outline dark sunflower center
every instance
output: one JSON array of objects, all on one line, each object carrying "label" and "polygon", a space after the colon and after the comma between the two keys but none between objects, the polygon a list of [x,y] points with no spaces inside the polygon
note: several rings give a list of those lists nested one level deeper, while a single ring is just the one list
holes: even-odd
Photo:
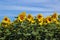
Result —
[{"label": "dark sunflower center", "polygon": [[24,16],[22,15],[20,15],[20,19],[23,20],[24,18]]},{"label": "dark sunflower center", "polygon": [[50,17],[48,20],[51,21]]},{"label": "dark sunflower center", "polygon": [[7,18],[5,18],[5,21],[7,21]]},{"label": "dark sunflower center", "polygon": [[28,17],[29,18],[31,18],[30,14]]},{"label": "dark sunflower center", "polygon": [[41,18],[41,16],[38,16],[38,18]]}]

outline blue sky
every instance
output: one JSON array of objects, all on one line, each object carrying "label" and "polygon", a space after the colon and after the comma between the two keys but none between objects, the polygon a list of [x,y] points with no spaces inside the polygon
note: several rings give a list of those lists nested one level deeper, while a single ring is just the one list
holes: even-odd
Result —
[{"label": "blue sky", "polygon": [[52,13],[54,12],[58,12],[56,13],[60,14],[60,0],[0,0],[0,22],[2,20],[4,16],[8,16],[11,20],[14,20],[14,17],[18,15],[20,13],[24,11],[26,11],[27,14],[31,14],[35,16],[36,15],[40,13],[44,15],[44,17],[48,15],[54,14]]}]

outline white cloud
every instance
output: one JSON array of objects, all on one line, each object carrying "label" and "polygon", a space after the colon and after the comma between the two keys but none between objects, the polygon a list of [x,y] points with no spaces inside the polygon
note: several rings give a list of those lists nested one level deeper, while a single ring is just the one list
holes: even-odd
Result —
[{"label": "white cloud", "polygon": [[49,7],[48,5],[44,5],[44,6],[52,8],[55,10],[53,11],[60,12],[60,5],[58,4],[52,5],[54,4],[50,4]]},{"label": "white cloud", "polygon": [[12,16],[13,17],[18,15],[19,14],[15,14],[11,13],[13,14],[9,13],[2,13],[1,12],[0,17],[3,16]]},{"label": "white cloud", "polygon": [[33,2],[35,3],[42,2],[46,2],[50,0],[6,0],[4,1],[8,1],[19,2],[31,2],[29,3]]},{"label": "white cloud", "polygon": [[50,9],[48,8],[49,9],[43,8],[33,7],[21,6],[10,6],[6,5],[8,6],[4,5],[6,6],[2,5],[0,6],[0,10],[24,10],[35,11],[54,11],[54,9]]}]

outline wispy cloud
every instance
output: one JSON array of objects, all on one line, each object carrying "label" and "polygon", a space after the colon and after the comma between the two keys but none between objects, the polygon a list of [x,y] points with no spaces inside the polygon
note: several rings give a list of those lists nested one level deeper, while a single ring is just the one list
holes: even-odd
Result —
[{"label": "wispy cloud", "polygon": [[35,11],[54,11],[54,9],[47,9],[43,8],[33,7],[21,6],[8,6],[4,5],[6,6],[2,5],[0,6],[0,10],[24,10]]},{"label": "wispy cloud", "polygon": [[[29,11],[58,11],[59,13],[60,5],[59,4],[60,4],[60,1],[59,0],[27,0],[27,1],[26,0],[5,0],[5,1],[2,0],[1,2],[6,2],[1,4],[0,4],[0,10],[24,10],[24,11],[27,10],[27,11],[29,10]],[[7,5],[7,4],[11,4],[11,5]],[[12,6],[12,4],[16,4]],[[16,6],[16,5],[19,5],[19,6]],[[6,5],[4,5],[6,3]],[[22,7],[21,5],[23,5]],[[2,4],[3,4],[3,5]],[[20,4],[20,5],[19,4]]]},{"label": "wispy cloud", "polygon": [[2,13],[1,12],[0,17],[3,16],[12,16],[13,17],[18,15],[16,14],[6,13]]}]

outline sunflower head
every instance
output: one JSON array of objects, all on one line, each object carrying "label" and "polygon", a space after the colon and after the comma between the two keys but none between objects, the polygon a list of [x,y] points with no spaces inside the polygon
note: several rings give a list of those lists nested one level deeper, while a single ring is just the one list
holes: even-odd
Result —
[{"label": "sunflower head", "polygon": [[5,16],[1,23],[2,26],[5,27],[9,27],[7,26],[11,24],[11,23],[9,18]]},{"label": "sunflower head", "polygon": [[27,19],[29,21],[31,21],[33,18],[34,17],[30,14],[28,14]]},{"label": "sunflower head", "polygon": [[24,12],[22,12],[22,13],[18,15],[18,20],[22,22],[23,21],[24,21],[26,17],[26,13]]},{"label": "sunflower head", "polygon": [[47,22],[45,17],[43,20],[43,24],[46,25],[47,25]]},{"label": "sunflower head", "polygon": [[54,22],[57,24],[59,24],[59,21],[57,20]]},{"label": "sunflower head", "polygon": [[40,20],[39,25],[43,25],[43,21],[41,21]]},{"label": "sunflower head", "polygon": [[58,16],[56,12],[52,15],[52,20],[55,21],[58,19]]},{"label": "sunflower head", "polygon": [[52,15],[52,18],[57,18],[58,16],[56,12]]},{"label": "sunflower head", "polygon": [[10,19],[9,18],[5,16],[3,20],[2,21],[3,23],[7,23],[10,24]]},{"label": "sunflower head", "polygon": [[49,15],[46,19],[47,24],[48,23],[51,23],[52,21],[51,17]]},{"label": "sunflower head", "polygon": [[43,20],[43,18],[42,14],[38,14],[37,17],[38,21]]},{"label": "sunflower head", "polygon": [[35,23],[35,21],[33,17],[32,16],[31,23]]},{"label": "sunflower head", "polygon": [[22,12],[21,14],[25,16],[26,16],[26,12]]}]

